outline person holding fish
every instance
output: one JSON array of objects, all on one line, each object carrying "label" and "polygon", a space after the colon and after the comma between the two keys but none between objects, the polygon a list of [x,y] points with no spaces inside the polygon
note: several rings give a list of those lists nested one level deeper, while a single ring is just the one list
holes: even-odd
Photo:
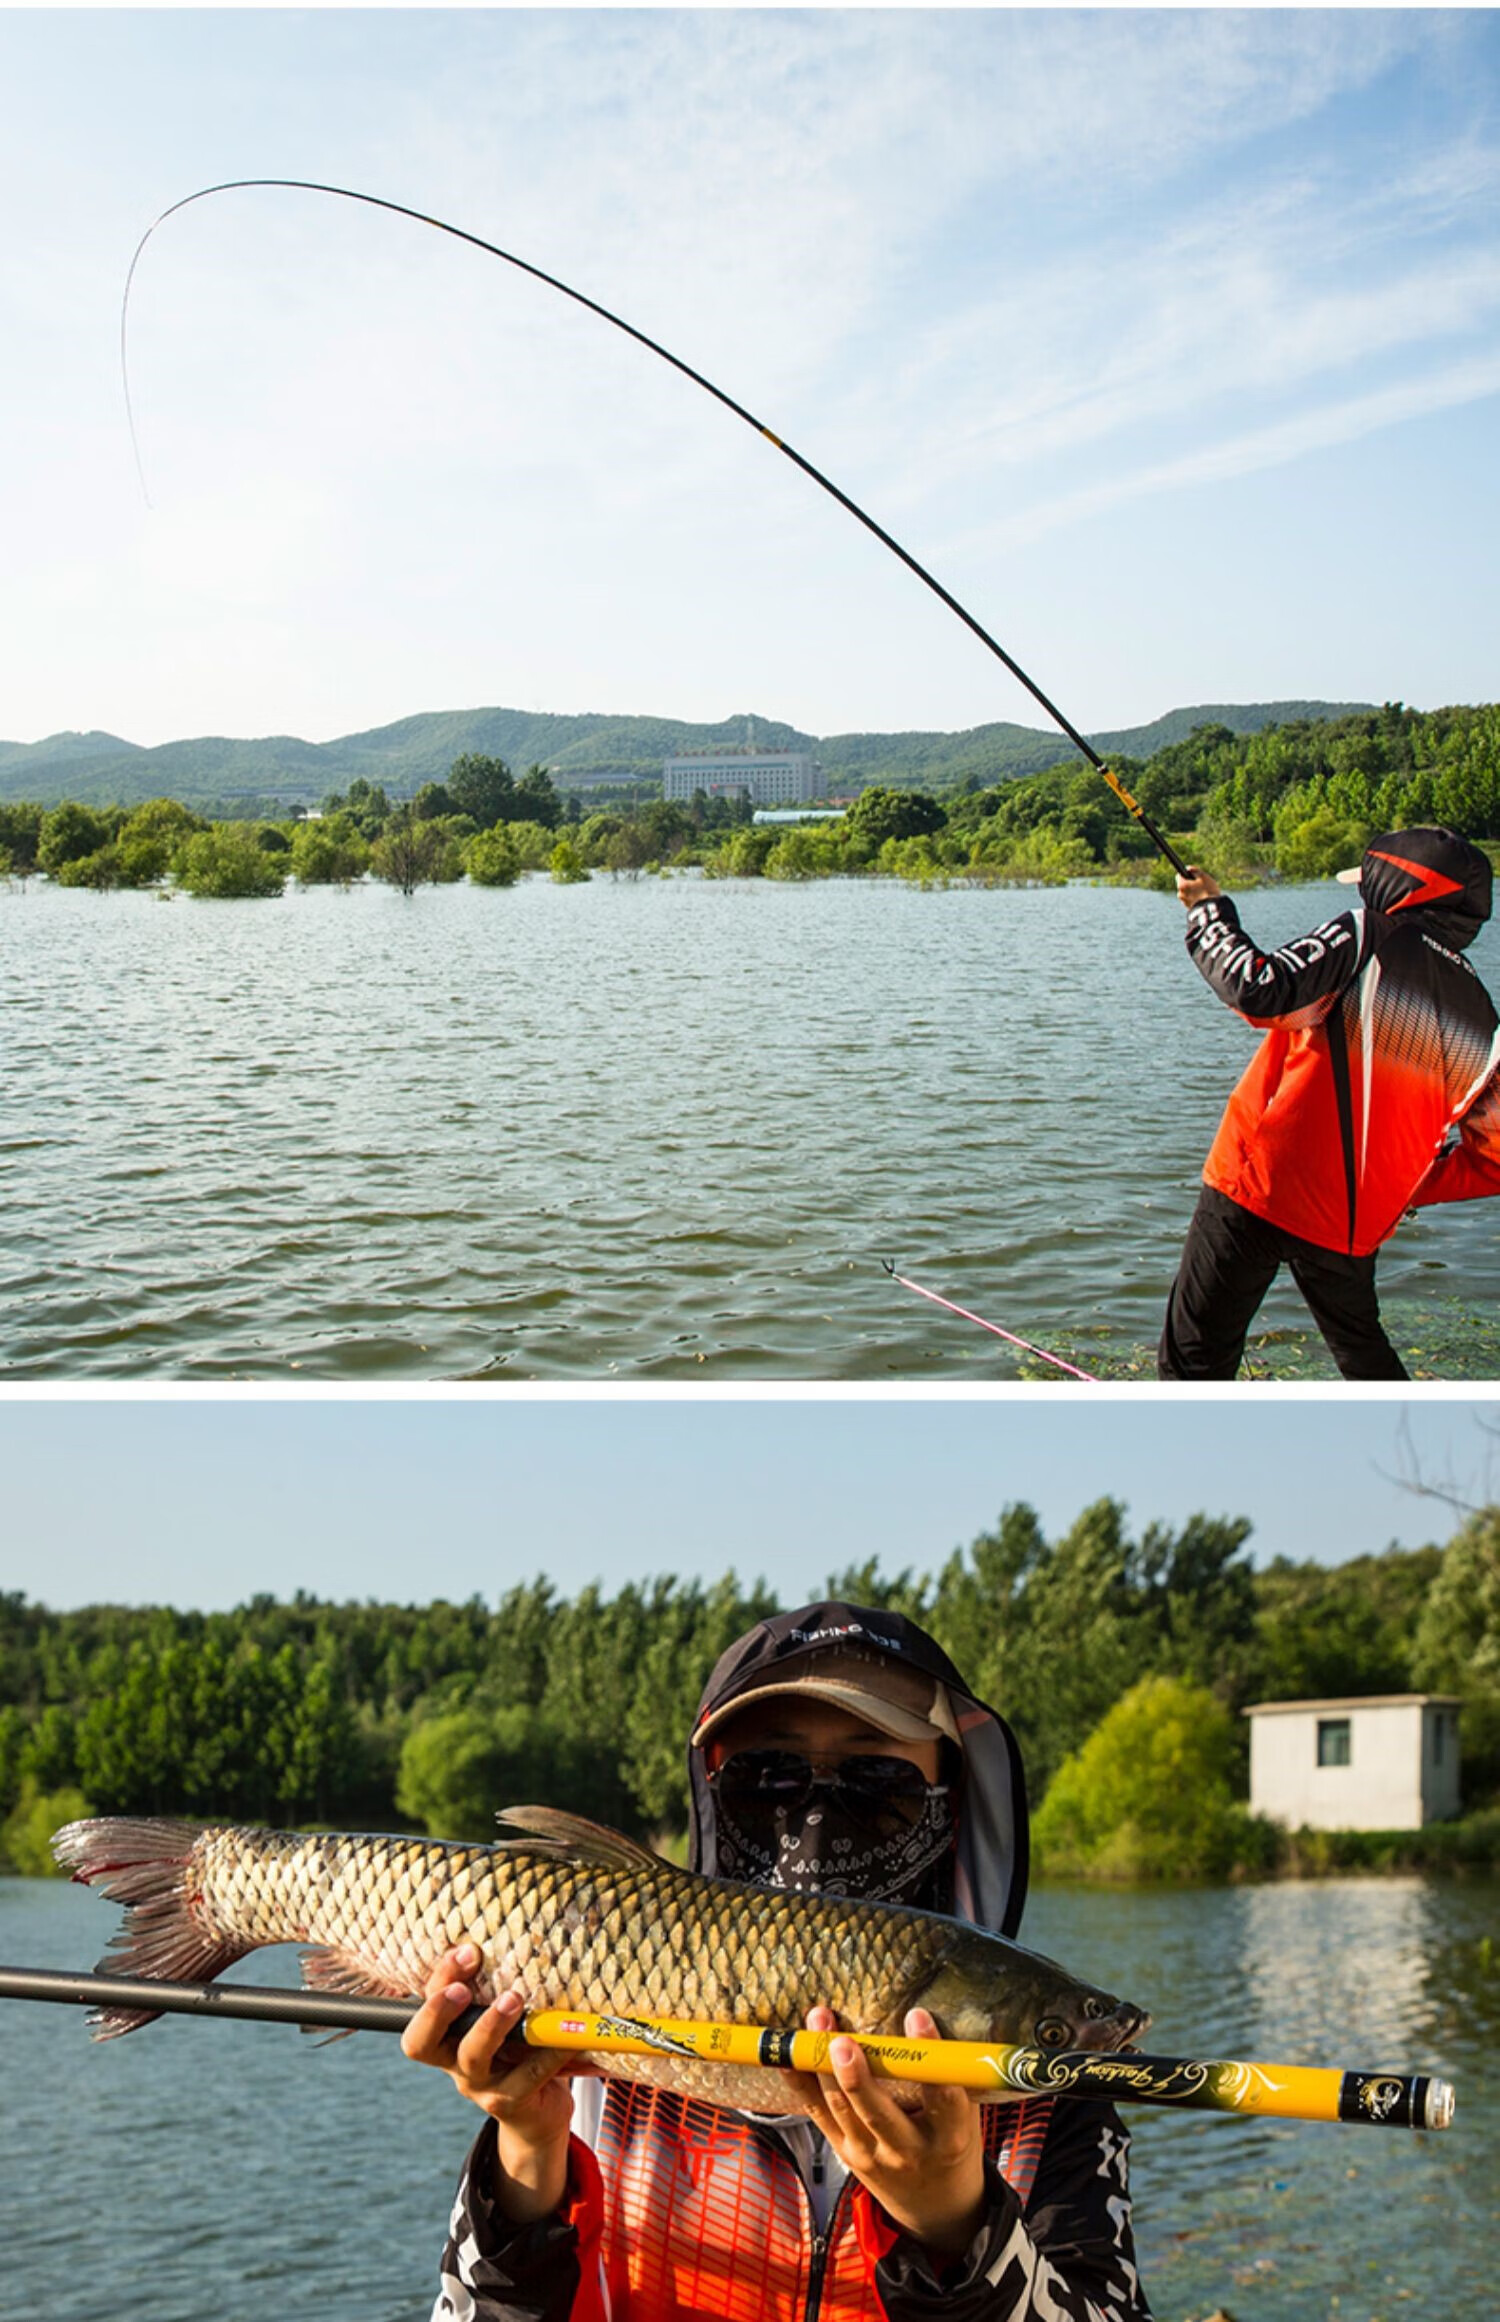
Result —
[{"label": "person holding fish", "polygon": [[[623,2322],[803,2322],[914,2322],[941,2306],[958,2322],[1148,2322],[1133,2253],[1125,2128],[1109,2105],[1046,2097],[982,2104],[969,2091],[876,2079],[854,2041],[833,2039],[827,2075],[757,2073],[743,2110],[671,2086],[607,2077],[575,2055],[525,2048],[514,2039],[526,1995],[504,1988],[463,2037],[452,2031],[483,1979],[477,1948],[468,1945],[438,1961],[402,2046],[488,2116],[463,2172],[432,2322],[516,2322],[567,2316]],[[996,2008],[1045,2048],[1120,2048],[1148,2021],[1139,2010],[1079,1984],[1034,1955],[1007,1945],[1003,1994],[963,1960],[962,1922],[1013,1937],[1027,1891],[1027,1813],[1019,1750],[1003,1718],[976,1700],[934,1640],[901,1615],[827,1602],[764,1621],[723,1655],[707,1686],[689,1743],[692,1861],[699,1871],[767,1890],[767,1911],[749,1926],[751,1941],[777,1944],[777,1896],[817,1896],[945,1914],[937,1972],[923,1949],[893,2019],[911,2037],[998,2036]],[[824,1998],[800,2009],[811,2029],[872,2028],[882,1970],[851,1910],[846,1937],[829,1945]],[[895,1916],[894,1931],[927,1941],[935,1923]]]},{"label": "person holding fish", "polygon": [[1375,1281],[1376,1255],[1409,1208],[1500,1193],[1500,1018],[1466,952],[1492,913],[1492,865],[1480,849],[1444,825],[1381,834],[1340,880],[1358,886],[1362,904],[1268,955],[1242,931],[1236,907],[1212,878],[1192,868],[1177,879],[1191,958],[1215,993],[1265,1037],[1230,1099],[1203,1171],[1203,1186],[1169,1299],[1158,1355],[1158,1376],[1172,1380],[1234,1378],[1249,1327],[1281,1264],[1287,1264],[1344,1378],[1399,1381],[1408,1375],[1380,1320]]}]

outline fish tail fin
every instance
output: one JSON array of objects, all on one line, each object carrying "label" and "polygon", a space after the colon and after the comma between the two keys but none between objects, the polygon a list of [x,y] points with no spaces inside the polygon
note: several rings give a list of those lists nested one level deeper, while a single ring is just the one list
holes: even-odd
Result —
[{"label": "fish tail fin", "polygon": [[[95,1887],[125,1907],[125,1921],[100,1960],[96,1972],[180,1981],[209,1981],[256,1946],[213,1926],[203,1913],[193,1862],[204,1826],[174,1820],[105,1817],[71,1822],[52,1837],[53,1854],[76,1882]],[[157,2019],[159,2009],[108,2006],[89,2012],[88,2021],[96,2039],[114,2038]]]}]

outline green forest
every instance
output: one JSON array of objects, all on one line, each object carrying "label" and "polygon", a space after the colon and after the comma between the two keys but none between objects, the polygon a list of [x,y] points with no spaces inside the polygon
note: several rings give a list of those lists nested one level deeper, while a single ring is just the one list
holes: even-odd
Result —
[{"label": "green forest", "polygon": [[[978,1694],[1009,1717],[1025,1754],[1041,1874],[1217,1877],[1416,1861],[1455,1866],[1500,1852],[1500,1507],[1471,1515],[1447,1546],[1364,1554],[1337,1566],[1283,1559],[1253,1566],[1245,1520],[1197,1515],[1177,1530],[1154,1523],[1133,1534],[1121,1504],[1104,1498],[1049,1540],[1032,1508],[1018,1503],[929,1577],[868,1566],[828,1575],[828,1596],[906,1610],[934,1632]],[[542,1578],[514,1586],[499,1601],[403,1605],[257,1597],[227,1613],[99,1605],[58,1613],[16,1594],[0,1596],[0,1846],[9,1869],[44,1872],[51,1829],[86,1811],[426,1832],[484,1840],[501,1806],[542,1801],[672,1844],[686,1826],[685,1740],[701,1689],[719,1652],[775,1602],[731,1573],[710,1584],[667,1577],[561,1599]],[[1464,1818],[1400,1842],[1276,1834],[1245,1811],[1247,1703],[1416,1690],[1463,1696]]]},{"label": "green forest", "polygon": [[[998,784],[956,759],[951,783],[930,791],[872,779],[842,813],[794,824],[755,822],[745,800],[698,796],[685,804],[641,797],[587,814],[537,763],[517,777],[502,758],[467,752],[409,797],[395,798],[363,776],[325,798],[318,816],[214,820],[169,797],[104,807],[81,802],[0,804],[0,875],[98,890],[172,886],[201,899],[279,896],[287,887],[383,880],[409,894],[431,882],[507,886],[534,871],[569,885],[601,872],[630,876],[694,868],[711,877],[891,876],[921,884],[1060,883],[1077,877],[1170,886],[1170,870],[1094,769],[1075,759]],[[1245,733],[1205,724],[1141,761],[1121,756],[1114,768],[1181,853],[1231,884],[1323,878],[1357,861],[1372,834],[1413,824],[1443,822],[1482,842],[1500,842],[1500,705],[1415,712],[1398,703],[1325,721],[1296,720]]]}]

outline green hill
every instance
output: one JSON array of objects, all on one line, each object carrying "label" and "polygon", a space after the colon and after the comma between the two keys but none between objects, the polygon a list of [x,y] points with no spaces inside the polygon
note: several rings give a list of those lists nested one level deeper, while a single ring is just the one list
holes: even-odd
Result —
[{"label": "green hill", "polygon": [[138,754],[137,746],[107,733],[93,731],[85,733],[62,732],[32,745],[0,742],[0,780],[13,764],[24,764],[34,776],[41,769],[64,765],[69,767],[84,766],[102,761],[111,762]]},{"label": "green hill", "polygon": [[1201,705],[1172,711],[1145,727],[1089,735],[1090,742],[1103,753],[1146,759],[1162,748],[1183,740],[1199,727],[1219,725],[1238,735],[1259,732],[1275,726],[1306,722],[1329,722],[1351,715],[1368,714],[1380,705],[1362,702],[1279,701],[1252,705]]},{"label": "green hill", "polygon": [[[207,737],[145,748],[106,733],[61,733],[29,745],[0,741],[0,799],[130,804],[164,794],[196,807],[222,806],[238,800],[308,806],[362,776],[400,797],[443,775],[465,751],[500,756],[518,772],[535,762],[547,766],[560,790],[583,790],[605,783],[658,780],[666,756],[745,746],[810,751],[822,762],[828,791],[851,791],[873,782],[936,788],[972,777],[984,785],[1032,773],[1076,755],[1069,743],[1051,730],[999,723],[956,732],[854,733],[819,738],[779,721],[744,713],[707,725],[647,716],[533,713],[496,707],[420,714],[318,745],[288,735],[246,739]],[[1329,719],[1373,704],[1279,703],[1180,708],[1149,725],[1090,737],[1102,751],[1142,758],[1206,723],[1244,734],[1295,719]]]}]

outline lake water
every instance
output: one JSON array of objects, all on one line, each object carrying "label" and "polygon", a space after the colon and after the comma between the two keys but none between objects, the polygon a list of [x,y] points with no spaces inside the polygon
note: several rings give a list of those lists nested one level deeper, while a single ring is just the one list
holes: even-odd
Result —
[{"label": "lake water", "polygon": [[[1500,2247],[1500,1887],[1391,1879],[1173,1893],[1041,1890],[1027,1911],[1027,1941],[1152,2008],[1154,2051],[1438,2072],[1457,2085],[1456,2126],[1442,2134],[1133,2112],[1133,2177],[1142,2278],[1159,2322],[1184,2322],[1222,2308],[1243,2322],[1386,2322],[1439,2312],[1450,2322],[1492,2322]],[[477,2119],[440,2077],[404,2063],[392,2042],[367,2034],[326,2047],[283,2027],[167,2020],[115,2044],[92,2044],[75,2008],[0,2002],[0,2311],[8,2321],[111,2322],[420,2322],[429,2310],[452,2187]],[[0,1879],[0,1962],[81,1968],[96,1960],[117,1914],[88,1893],[50,1883]],[[245,1981],[293,1981],[290,1953],[262,1953],[234,1970]]]},{"label": "lake water", "polygon": [[[1113,1376],[1145,1375],[1208,1141],[1255,1037],[1216,1002],[1186,960],[1176,899],[1104,888],[920,893],[891,881],[780,883],[601,878],[572,889],[535,877],[513,890],[313,890],[253,904],[0,886],[0,1377],[214,1380],[984,1379],[1016,1376],[1011,1350],[895,1286],[882,1259],[998,1323]],[[1473,1203],[1404,1226],[1381,1264],[1392,1331],[1420,1373],[1500,1376],[1500,1254],[1487,1205]],[[1260,1361],[1290,1375],[1333,1376],[1289,1285],[1263,1309]],[[1347,903],[1347,890],[1316,886],[1247,897],[1246,921],[1262,941],[1278,942]],[[1475,962],[1500,984],[1500,940],[1487,928]]]}]

